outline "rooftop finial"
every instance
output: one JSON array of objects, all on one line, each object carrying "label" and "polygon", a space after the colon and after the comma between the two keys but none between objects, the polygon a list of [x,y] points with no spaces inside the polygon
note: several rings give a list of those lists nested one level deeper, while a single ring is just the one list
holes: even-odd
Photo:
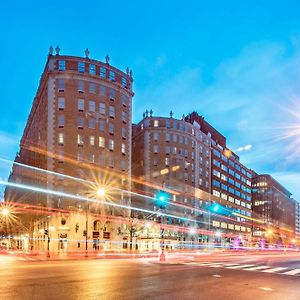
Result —
[{"label": "rooftop finial", "polygon": [[49,55],[53,55],[53,49],[52,44],[49,49]]},{"label": "rooftop finial", "polygon": [[170,118],[174,117],[173,116],[173,112],[171,110],[170,112]]},{"label": "rooftop finial", "polygon": [[59,55],[60,51],[60,49],[58,45],[57,45],[55,49],[56,53],[56,55]]},{"label": "rooftop finial", "polygon": [[150,116],[151,118],[153,114],[153,110],[151,108],[150,112]]},{"label": "rooftop finial", "polygon": [[126,70],[126,74],[129,75],[129,68],[127,66]]},{"label": "rooftop finial", "polygon": [[108,54],[105,56],[105,60],[107,64],[109,64],[110,58]]},{"label": "rooftop finial", "polygon": [[146,112],[146,117],[148,117],[148,110],[146,108],[145,114]]},{"label": "rooftop finial", "polygon": [[87,47],[85,51],[84,51],[86,58],[90,58],[89,57],[90,52]]},{"label": "rooftop finial", "polygon": [[145,117],[145,112],[143,112],[143,120]]},{"label": "rooftop finial", "polygon": [[185,119],[185,115],[183,113],[182,118],[183,121]]},{"label": "rooftop finial", "polygon": [[130,70],[129,73],[130,78],[132,78],[133,74],[133,72],[134,71]]}]

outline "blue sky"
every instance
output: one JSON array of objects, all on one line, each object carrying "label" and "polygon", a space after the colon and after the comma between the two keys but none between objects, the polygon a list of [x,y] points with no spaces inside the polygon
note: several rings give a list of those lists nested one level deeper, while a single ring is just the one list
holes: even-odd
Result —
[{"label": "blue sky", "polygon": [[[300,200],[300,20],[300,1],[112,1],[98,1],[85,2],[79,1],[6,1],[1,3],[0,78],[1,86],[0,157],[14,158],[23,129],[25,125],[50,45],[60,45],[62,54],[82,55],[85,48],[89,47],[92,58],[103,60],[106,54],[110,55],[112,64],[124,70],[128,66],[134,70],[134,121],[139,121],[145,109],[154,109],[154,114],[167,115],[171,109],[177,118],[194,110],[205,116],[207,120],[227,137],[228,145],[234,150],[238,149],[242,162],[259,173],[270,173],[285,186]],[[0,164],[0,176],[5,177],[9,169]]]}]

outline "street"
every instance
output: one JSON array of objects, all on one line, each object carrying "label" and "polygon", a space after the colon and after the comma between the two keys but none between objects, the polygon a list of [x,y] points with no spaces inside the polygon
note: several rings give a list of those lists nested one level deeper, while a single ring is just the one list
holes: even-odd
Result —
[{"label": "street", "polygon": [[22,261],[4,255],[0,257],[0,299],[212,299],[269,300],[300,299],[300,259],[298,254],[248,254],[232,255],[228,253],[222,254],[207,254],[196,256],[195,260],[188,256],[186,260],[183,256],[169,255],[166,262],[160,263],[156,258],[126,259],[102,259],[47,261],[32,260]]}]

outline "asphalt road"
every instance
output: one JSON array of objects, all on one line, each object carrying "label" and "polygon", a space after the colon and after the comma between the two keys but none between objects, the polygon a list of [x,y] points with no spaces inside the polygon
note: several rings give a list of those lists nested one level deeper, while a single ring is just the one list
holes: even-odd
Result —
[{"label": "asphalt road", "polygon": [[[236,299],[241,300],[300,300],[300,276],[289,276],[280,274],[232,269],[216,266],[212,267],[180,262],[175,259],[170,263],[160,264],[153,260],[144,260],[140,259],[124,260],[119,259],[109,260],[37,261],[17,261],[4,259],[0,263],[0,299],[116,299],[175,299],[232,300]],[[300,266],[300,261],[297,257],[270,259],[262,261],[253,256],[251,260],[259,265],[269,262],[275,267],[286,263],[295,267]],[[226,259],[232,263],[234,258],[230,256]],[[217,261],[224,261],[225,257],[218,257]],[[236,262],[244,259],[236,257]],[[213,257],[211,261],[216,261]]]}]

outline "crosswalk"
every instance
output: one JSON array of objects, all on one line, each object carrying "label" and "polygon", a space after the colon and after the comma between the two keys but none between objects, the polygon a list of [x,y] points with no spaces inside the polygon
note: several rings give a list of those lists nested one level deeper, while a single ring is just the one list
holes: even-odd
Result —
[{"label": "crosswalk", "polygon": [[189,265],[194,266],[216,268],[222,268],[235,270],[239,270],[256,272],[271,273],[284,275],[295,276],[300,276],[300,268],[293,268],[295,269],[285,267],[271,266],[263,265],[247,264],[231,263],[231,264],[219,262],[218,263],[208,262],[182,262],[181,264]]}]

